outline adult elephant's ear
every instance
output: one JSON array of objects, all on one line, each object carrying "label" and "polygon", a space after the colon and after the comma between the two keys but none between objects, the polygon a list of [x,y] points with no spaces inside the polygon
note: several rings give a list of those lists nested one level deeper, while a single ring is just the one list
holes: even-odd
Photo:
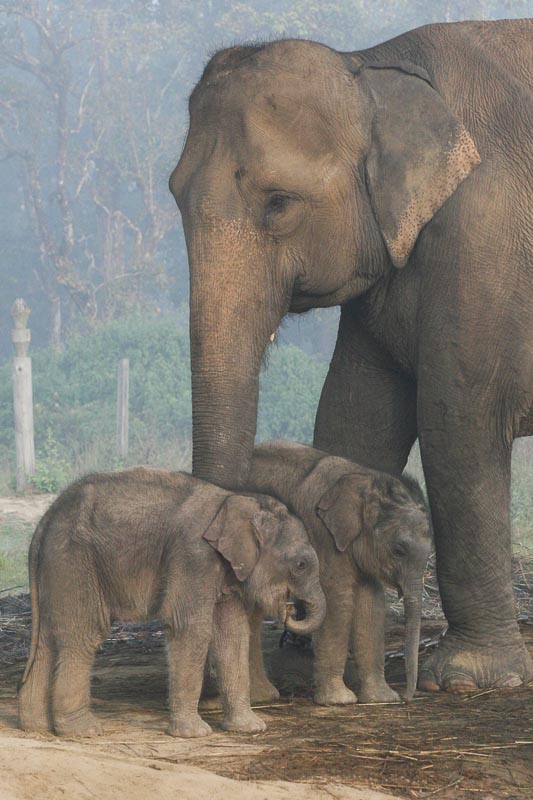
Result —
[{"label": "adult elephant's ear", "polygon": [[392,261],[399,268],[405,265],[423,227],[481,160],[471,136],[430,83],[429,76],[418,66],[407,64],[366,64],[355,70],[370,90],[375,106],[372,122],[370,149],[366,161],[366,173],[372,206]]},{"label": "adult elephant's ear", "polygon": [[229,494],[205,532],[203,536],[231,565],[239,581],[244,581],[250,574],[256,564],[259,557],[259,543],[257,538],[256,527],[254,523],[261,511],[261,506],[255,498]]},{"label": "adult elephant's ear", "polygon": [[334,539],[337,549],[342,552],[360,535],[366,526],[373,524],[372,514],[378,510],[372,496],[372,481],[368,476],[357,473],[351,473],[343,476],[327,489],[320,499],[316,508],[316,514],[322,521]]}]

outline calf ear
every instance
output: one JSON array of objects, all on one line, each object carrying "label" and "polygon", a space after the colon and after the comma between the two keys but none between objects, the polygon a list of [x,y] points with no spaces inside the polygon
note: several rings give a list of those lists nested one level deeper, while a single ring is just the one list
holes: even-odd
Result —
[{"label": "calf ear", "polygon": [[359,500],[358,492],[354,490],[354,481],[352,475],[345,475],[335,482],[321,497],[316,509],[316,514],[322,521],[332,536],[339,551],[344,552],[351,542],[361,533],[363,526],[363,503]]},{"label": "calf ear", "polygon": [[325,525],[333,537],[338,550],[342,552],[366,529],[374,528],[379,515],[381,504],[380,492],[375,478],[369,474],[356,472],[345,475],[335,482],[321,497],[316,510],[317,515]]},{"label": "calf ear", "polygon": [[230,563],[237,578],[242,582],[248,577],[256,564],[259,557],[259,544],[256,536],[254,520],[261,509],[257,500],[239,495],[229,495],[202,536]]},{"label": "calf ear", "polygon": [[470,135],[431,84],[428,74],[414,65],[404,64],[365,64],[358,72],[369,89],[375,104],[375,110],[372,122],[370,149],[366,161],[366,173],[371,203],[390,256],[395,266],[399,268],[405,265],[422,228],[431,218],[480,161],[476,147]]}]

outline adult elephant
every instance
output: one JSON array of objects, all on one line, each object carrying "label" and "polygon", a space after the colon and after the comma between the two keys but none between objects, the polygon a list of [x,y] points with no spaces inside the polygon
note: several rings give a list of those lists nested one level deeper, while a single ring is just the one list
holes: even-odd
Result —
[{"label": "adult elephant", "polygon": [[246,483],[256,428],[259,368],[263,352],[284,314],[321,306],[342,305],[337,344],[316,416],[315,446],[379,469],[399,474],[418,435],[434,523],[441,594],[450,630],[426,666],[418,685],[458,691],[487,686],[515,686],[532,676],[533,668],[517,627],[512,587],[509,497],[511,448],[514,437],[533,433],[533,334],[530,247],[531,174],[531,20],[429,25],[359,53],[339,53],[315,42],[291,40],[227,49],[212,57],[190,99],[190,128],[183,154],[169,182],[183,216],[190,263],[194,474],[234,489]]}]

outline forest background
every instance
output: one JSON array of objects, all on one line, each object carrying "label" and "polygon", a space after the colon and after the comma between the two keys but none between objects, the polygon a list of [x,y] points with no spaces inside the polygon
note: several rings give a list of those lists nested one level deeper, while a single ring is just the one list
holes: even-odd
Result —
[{"label": "forest background", "polygon": [[[11,373],[10,309],[15,298],[23,297],[31,308],[35,428],[37,456],[36,490],[55,492],[84,471],[123,467],[115,451],[117,359],[130,358],[130,451],[126,463],[151,463],[174,468],[190,467],[191,410],[188,331],[188,275],[186,251],[178,212],[168,189],[168,178],[179,157],[188,125],[187,98],[211,53],[234,42],[265,40],[284,36],[316,39],[343,51],[364,48],[429,22],[531,16],[533,0],[478,0],[439,2],[435,0],[314,0],[234,2],[227,0],[16,0],[0,3],[0,323],[0,494],[12,491],[14,480],[14,440]],[[258,439],[281,437],[311,442],[314,415],[336,337],[338,310],[329,308],[286,320],[262,372]],[[519,539],[532,539],[533,449],[530,442],[516,448],[513,473],[513,523]]]}]

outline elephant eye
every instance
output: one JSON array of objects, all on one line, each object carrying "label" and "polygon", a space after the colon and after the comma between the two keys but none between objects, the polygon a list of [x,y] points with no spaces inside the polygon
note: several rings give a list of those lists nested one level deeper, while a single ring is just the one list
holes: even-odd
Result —
[{"label": "elephant eye", "polygon": [[300,558],[295,559],[292,566],[292,570],[294,574],[302,574],[307,569],[308,565],[308,561],[304,558],[300,557]]},{"label": "elephant eye", "polygon": [[391,546],[391,550],[394,555],[399,557],[403,557],[407,555],[407,550],[405,546],[403,544],[395,542]]},{"label": "elephant eye", "polygon": [[267,202],[266,209],[267,214],[275,214],[282,213],[289,205],[292,198],[288,195],[281,193],[273,193],[269,198]]}]

